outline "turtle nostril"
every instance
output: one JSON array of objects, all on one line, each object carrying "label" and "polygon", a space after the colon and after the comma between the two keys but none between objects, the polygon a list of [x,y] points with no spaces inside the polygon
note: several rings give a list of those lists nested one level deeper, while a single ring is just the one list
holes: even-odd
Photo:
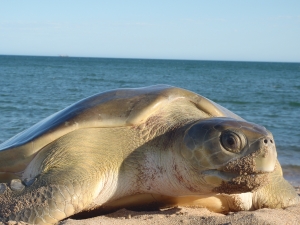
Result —
[{"label": "turtle nostril", "polygon": [[266,138],[263,140],[264,144],[269,144],[267,143],[272,144],[273,144],[274,141],[270,138]]}]

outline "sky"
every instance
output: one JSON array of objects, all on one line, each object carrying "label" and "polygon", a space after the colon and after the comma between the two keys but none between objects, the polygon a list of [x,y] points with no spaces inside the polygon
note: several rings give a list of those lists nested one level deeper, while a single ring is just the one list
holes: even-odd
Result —
[{"label": "sky", "polygon": [[16,0],[10,1],[0,0],[0,55],[30,55],[53,56],[63,55],[83,57],[141,58],[168,59],[257,61],[300,62],[300,0],[253,0],[249,1],[221,0],[217,1],[187,0],[183,1],[173,0],[153,0],[149,1],[141,0],[109,0],[105,1],[97,0],[53,0],[49,1],[31,0]]}]

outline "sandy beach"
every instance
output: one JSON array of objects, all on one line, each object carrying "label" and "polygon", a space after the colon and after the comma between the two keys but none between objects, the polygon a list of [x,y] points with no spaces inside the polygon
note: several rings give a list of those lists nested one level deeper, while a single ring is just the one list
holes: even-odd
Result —
[{"label": "sandy beach", "polygon": [[[86,219],[74,219],[70,218],[60,222],[59,225],[94,225],[98,224],[109,225],[116,225],[120,224],[125,225],[144,225],[153,224],[157,225],[164,224],[204,224],[211,225],[216,224],[220,225],[239,224],[245,224],[267,225],[265,224],[275,225],[288,224],[292,225],[300,224],[300,204],[283,209],[263,209],[252,211],[233,212],[226,215],[211,212],[204,208],[184,208],[186,207],[175,208],[159,211],[145,211],[139,212],[122,209],[113,213]],[[299,187],[295,188],[300,196],[300,189]]]},{"label": "sandy beach", "polygon": [[94,225],[98,224],[109,225],[116,225],[120,224],[125,225],[170,224],[208,224],[206,225],[221,224],[225,225],[234,224],[270,224],[274,225],[285,224],[300,224],[300,204],[286,209],[261,209],[256,211],[231,213],[227,215],[212,213],[205,209],[175,208],[166,211],[144,212],[135,212],[122,209],[114,213],[103,216],[82,220],[78,220],[68,219],[60,223],[60,225]]},{"label": "sandy beach", "polygon": [[[251,224],[260,225],[296,225],[300,224],[300,204],[283,209],[262,209],[254,211],[247,211],[231,213],[224,215],[216,213],[213,213],[203,208],[174,208],[162,211],[148,211],[138,212],[122,209],[116,212],[109,214],[81,220],[69,218],[57,224],[60,225],[119,225],[119,224],[126,225],[151,225],[180,224],[184,225],[189,224],[214,225],[247,225]],[[0,223],[2,225],[24,225],[27,223],[10,221],[7,223]]]}]

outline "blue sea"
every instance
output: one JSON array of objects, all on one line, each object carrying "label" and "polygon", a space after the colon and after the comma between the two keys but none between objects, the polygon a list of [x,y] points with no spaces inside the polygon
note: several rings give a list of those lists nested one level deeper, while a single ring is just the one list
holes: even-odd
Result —
[{"label": "blue sea", "polygon": [[278,157],[284,169],[284,175],[294,186],[300,186],[300,63],[239,62],[219,61],[158,60],[150,59],[120,59],[98,58],[60,57],[10,56],[0,56],[0,143],[22,131],[48,116],[81,99],[100,92],[118,88],[142,87],[157,84],[169,84],[190,90],[202,95],[220,104],[249,121],[263,125],[273,133],[278,151]]}]

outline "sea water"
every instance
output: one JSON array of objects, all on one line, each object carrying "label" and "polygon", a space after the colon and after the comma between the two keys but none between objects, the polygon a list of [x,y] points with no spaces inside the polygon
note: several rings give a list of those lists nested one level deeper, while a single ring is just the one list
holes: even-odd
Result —
[{"label": "sea water", "polygon": [[100,92],[118,88],[133,88],[159,84],[168,84],[187,89],[202,95],[220,104],[247,120],[264,126],[273,133],[277,148],[279,160],[283,166],[285,177],[295,185],[300,185],[300,63],[241,62],[217,61],[160,60],[148,59],[118,59],[96,58],[58,57],[10,56],[0,56],[0,143],[31,126],[42,119],[81,99]]}]

